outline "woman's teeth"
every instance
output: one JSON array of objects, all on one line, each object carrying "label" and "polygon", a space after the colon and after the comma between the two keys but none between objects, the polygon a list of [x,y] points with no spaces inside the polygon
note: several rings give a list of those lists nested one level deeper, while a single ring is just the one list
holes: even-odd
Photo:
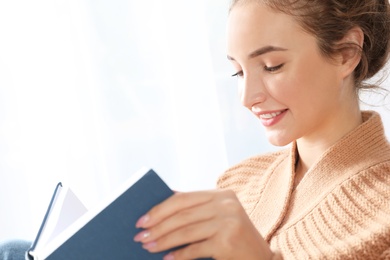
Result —
[{"label": "woman's teeth", "polygon": [[282,112],[280,111],[278,112],[277,112],[265,114],[260,115],[260,118],[265,119],[270,119],[275,117],[281,114]]}]

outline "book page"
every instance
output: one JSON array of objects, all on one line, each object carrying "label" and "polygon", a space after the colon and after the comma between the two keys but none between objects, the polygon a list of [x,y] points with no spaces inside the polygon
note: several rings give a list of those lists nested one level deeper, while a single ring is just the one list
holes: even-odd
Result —
[{"label": "book page", "polygon": [[41,235],[40,235],[34,250],[29,254],[35,256],[34,252],[37,252],[66,229],[68,227],[83,215],[87,212],[87,209],[70,188],[66,187],[59,188],[59,190],[54,200],[53,205],[50,211],[47,219],[42,231]]},{"label": "book page", "polygon": [[83,215],[87,212],[87,208],[83,204],[70,188],[67,188],[65,197],[62,203],[58,212],[58,216],[56,216],[57,222],[54,228],[51,232],[51,235],[48,241],[49,243],[53,239]]}]

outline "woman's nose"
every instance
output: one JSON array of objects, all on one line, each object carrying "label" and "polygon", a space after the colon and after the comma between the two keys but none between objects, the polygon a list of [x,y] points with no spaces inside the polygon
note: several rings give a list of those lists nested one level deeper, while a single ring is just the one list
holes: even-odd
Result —
[{"label": "woman's nose", "polygon": [[254,105],[259,103],[263,103],[266,99],[266,95],[264,86],[263,82],[259,79],[247,77],[242,80],[242,81],[239,87],[239,93],[242,105],[251,110]]}]

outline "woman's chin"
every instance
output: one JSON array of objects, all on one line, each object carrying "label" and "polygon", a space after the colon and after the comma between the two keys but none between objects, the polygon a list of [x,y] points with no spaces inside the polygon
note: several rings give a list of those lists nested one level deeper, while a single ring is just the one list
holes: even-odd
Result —
[{"label": "woman's chin", "polygon": [[286,138],[279,135],[267,135],[268,140],[270,144],[281,147],[285,146],[291,143],[293,140],[290,139],[292,138]]}]

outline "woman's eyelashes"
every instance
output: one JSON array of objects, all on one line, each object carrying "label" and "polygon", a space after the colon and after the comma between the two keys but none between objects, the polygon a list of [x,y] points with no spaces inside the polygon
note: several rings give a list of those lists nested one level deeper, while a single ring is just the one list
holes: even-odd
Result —
[{"label": "woman's eyelashes", "polygon": [[236,73],[231,76],[233,77],[242,77],[243,75],[243,71],[240,71],[236,72]]},{"label": "woman's eyelashes", "polygon": [[[272,67],[264,66],[264,70],[268,72],[276,72],[284,66],[283,62],[282,64],[275,66]],[[233,74],[232,77],[243,77],[244,74],[242,70],[240,71],[239,71]]]},{"label": "woman's eyelashes", "polygon": [[270,67],[264,66],[264,70],[270,72],[275,72],[282,68],[284,65],[283,63],[277,66]]}]

